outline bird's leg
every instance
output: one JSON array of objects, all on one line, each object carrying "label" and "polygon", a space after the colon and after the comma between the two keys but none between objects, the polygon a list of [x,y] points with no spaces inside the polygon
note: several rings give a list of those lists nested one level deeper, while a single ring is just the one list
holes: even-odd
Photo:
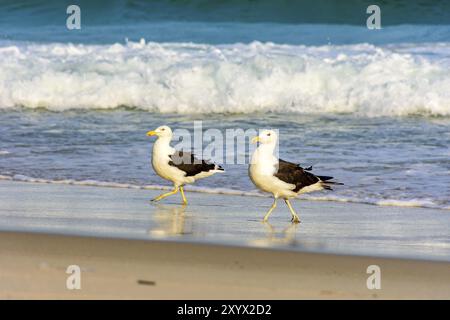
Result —
[{"label": "bird's leg", "polygon": [[175,187],[172,191],[162,194],[155,198],[150,201],[160,201],[160,200],[169,196],[175,194],[179,191],[179,187],[177,186],[175,186]]},{"label": "bird's leg", "polygon": [[267,222],[269,217],[272,212],[276,207],[277,198],[274,198],[274,201],[271,207],[264,217],[263,221],[266,222]]},{"label": "bird's leg", "polygon": [[180,190],[182,197],[183,201],[183,205],[187,205],[188,202],[186,198],[184,193],[184,189],[183,186],[180,186]]},{"label": "bird's leg", "polygon": [[294,223],[300,223],[300,220],[298,216],[290,203],[288,199],[285,199],[285,202],[290,210],[292,215],[292,217],[291,221]]}]

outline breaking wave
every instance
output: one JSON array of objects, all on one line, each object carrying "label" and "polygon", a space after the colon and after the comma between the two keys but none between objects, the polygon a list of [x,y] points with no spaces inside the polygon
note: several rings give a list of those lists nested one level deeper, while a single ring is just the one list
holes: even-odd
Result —
[{"label": "breaking wave", "polygon": [[105,45],[46,44],[11,42],[0,42],[0,108],[4,109],[22,107],[34,109],[43,108],[54,111],[63,111],[71,109],[112,109],[125,106],[151,112],[170,113],[244,113],[267,112],[322,113],[350,113],[366,116],[403,116],[412,115],[435,116],[450,116],[450,43],[376,46],[367,44],[347,45],[305,46],[255,42],[247,44],[216,45],[185,43],[148,43],[141,41],[121,44]]}]

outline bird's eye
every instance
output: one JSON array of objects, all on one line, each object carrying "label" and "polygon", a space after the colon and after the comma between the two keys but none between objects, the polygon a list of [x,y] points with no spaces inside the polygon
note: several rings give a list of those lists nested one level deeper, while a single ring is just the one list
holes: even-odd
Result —
[{"label": "bird's eye", "polygon": [[268,133],[267,136],[270,136],[272,134]]},{"label": "bird's eye", "polygon": [[166,129],[162,128],[161,131],[164,131]]}]

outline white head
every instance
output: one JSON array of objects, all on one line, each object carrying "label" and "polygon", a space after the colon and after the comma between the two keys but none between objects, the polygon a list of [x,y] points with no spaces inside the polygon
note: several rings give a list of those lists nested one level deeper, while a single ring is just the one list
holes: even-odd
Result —
[{"label": "white head", "polygon": [[154,130],[150,131],[147,132],[147,136],[153,136],[155,135],[159,137],[163,137],[172,138],[173,134],[171,128],[165,125],[163,125]]},{"label": "white head", "polygon": [[260,133],[256,138],[255,136],[252,140],[252,143],[260,142],[262,144],[271,144],[275,145],[277,143],[278,137],[277,133],[273,130],[264,130],[260,132]]}]

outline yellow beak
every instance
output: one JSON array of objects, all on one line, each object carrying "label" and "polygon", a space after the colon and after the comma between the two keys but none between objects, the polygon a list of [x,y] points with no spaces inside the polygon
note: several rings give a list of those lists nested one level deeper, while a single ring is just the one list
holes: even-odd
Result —
[{"label": "yellow beak", "polygon": [[148,131],[146,135],[149,136],[153,136],[157,134],[155,131]]},{"label": "yellow beak", "polygon": [[261,137],[258,136],[254,137],[251,141],[251,143],[256,144],[254,143],[260,142],[260,138]]}]

